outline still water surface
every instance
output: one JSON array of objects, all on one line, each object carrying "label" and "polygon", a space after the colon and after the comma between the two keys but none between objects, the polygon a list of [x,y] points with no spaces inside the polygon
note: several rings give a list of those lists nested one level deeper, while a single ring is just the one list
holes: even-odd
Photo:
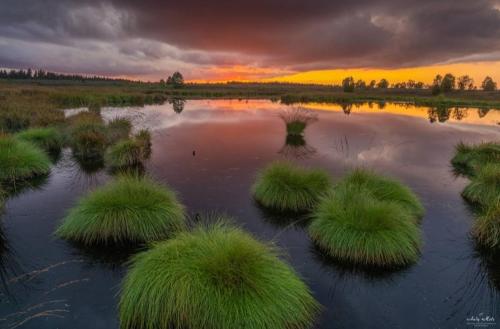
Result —
[{"label": "still water surface", "polygon": [[[122,109],[103,109],[103,116],[108,119],[118,116],[132,117],[136,129],[148,126],[153,132],[153,153],[145,168],[150,176],[176,190],[191,214],[219,211],[233,216],[237,223],[261,239],[274,241],[284,250],[286,259],[304,278],[323,307],[315,328],[470,328],[465,319],[482,314],[500,317],[500,258],[477,251],[469,235],[473,213],[459,195],[468,180],[454,176],[449,165],[454,145],[460,141],[474,142],[500,140],[500,112],[469,109],[434,110],[392,104],[351,106],[309,104],[303,106],[317,112],[318,120],[307,128],[304,141],[287,146],[284,125],[278,114],[287,106],[267,101],[201,100],[181,103]],[[4,283],[0,296],[0,327],[44,329],[61,328],[84,329],[118,329],[117,305],[120,282],[127,271],[122,259],[108,250],[84,250],[52,236],[57,224],[82,195],[111,178],[99,165],[82,168],[72,159],[70,150],[65,150],[48,178],[10,198],[0,224],[0,272]],[[425,245],[419,263],[396,273],[375,273],[354,271],[333,263],[319,253],[310,241],[302,224],[292,225],[298,218],[278,218],[260,209],[251,198],[250,189],[258,169],[275,160],[285,158],[307,165],[324,168],[337,180],[353,167],[366,167],[402,180],[418,194],[427,209],[422,224]],[[490,328],[500,326],[500,319]]]}]

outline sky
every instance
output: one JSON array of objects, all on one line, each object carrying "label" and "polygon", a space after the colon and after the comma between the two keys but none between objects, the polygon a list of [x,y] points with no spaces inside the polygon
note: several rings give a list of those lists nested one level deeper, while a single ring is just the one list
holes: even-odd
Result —
[{"label": "sky", "polygon": [[0,0],[0,67],[17,68],[38,68],[65,73],[93,74],[155,81],[166,77],[174,71],[180,70],[188,81],[283,81],[307,83],[339,83],[345,75],[366,80],[385,78],[395,82],[411,79],[429,83],[437,73],[470,74],[478,84],[487,74],[500,82],[500,0],[279,0],[178,0]]}]

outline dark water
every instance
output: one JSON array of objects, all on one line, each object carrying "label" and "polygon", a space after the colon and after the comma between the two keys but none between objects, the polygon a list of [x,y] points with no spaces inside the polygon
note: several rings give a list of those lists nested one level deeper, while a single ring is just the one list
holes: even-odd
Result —
[{"label": "dark water", "polygon": [[[430,109],[387,105],[384,110],[366,105],[346,111],[337,106],[309,105],[317,110],[319,120],[307,128],[305,139],[286,145],[285,126],[277,114],[285,106],[265,101],[188,101],[183,107],[176,104],[177,114],[169,104],[138,109],[109,109],[102,111],[105,117],[127,115],[134,118],[136,127],[147,126],[154,130],[152,157],[146,165],[147,171],[155,179],[175,189],[191,214],[218,211],[231,215],[246,229],[261,239],[274,241],[286,251],[287,259],[309,285],[324,308],[317,321],[317,328],[473,328],[465,321],[472,316],[499,316],[500,258],[477,251],[469,237],[473,214],[459,194],[468,181],[452,174],[449,164],[454,145],[459,141],[474,142],[500,139],[499,112],[482,113],[475,110],[450,110],[445,120],[435,120],[436,114]],[[106,182],[111,176],[97,166],[82,171],[66,149],[50,176],[9,199],[1,222],[0,247],[0,267],[4,283],[0,297],[0,328],[36,328],[109,329],[118,328],[117,309],[119,286],[126,270],[117,257],[110,257],[111,250],[84,250],[52,236],[55,227],[83,193]],[[302,225],[289,225],[295,218],[280,219],[261,210],[253,202],[249,191],[257,170],[271,161],[285,157],[306,165],[325,168],[336,180],[352,167],[363,166],[398,178],[410,186],[421,198],[426,208],[422,226],[425,243],[420,261],[410,268],[394,273],[358,272],[331,262],[314,249]],[[500,319],[489,328],[500,326]]]}]

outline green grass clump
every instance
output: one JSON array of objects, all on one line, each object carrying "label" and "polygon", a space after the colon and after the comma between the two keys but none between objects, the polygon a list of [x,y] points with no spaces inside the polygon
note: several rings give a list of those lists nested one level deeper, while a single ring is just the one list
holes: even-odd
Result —
[{"label": "green grass clump", "polygon": [[461,142],[455,146],[455,154],[451,161],[456,173],[468,176],[474,176],[479,167],[487,163],[500,163],[500,143],[488,142],[482,143],[475,145],[469,145]]},{"label": "green grass clump", "polygon": [[290,108],[283,111],[280,116],[286,124],[287,134],[290,135],[302,135],[304,132],[308,124],[313,122],[317,120],[317,115],[313,112],[309,110],[302,108]]},{"label": "green grass clump", "polygon": [[50,166],[51,162],[46,153],[31,143],[19,140],[11,136],[1,135],[0,138],[0,181],[13,181],[27,179],[39,175],[47,174],[50,170]]},{"label": "green grass clump", "polygon": [[472,231],[474,236],[480,245],[493,249],[500,247],[500,196],[497,199],[489,204],[485,210],[474,222]]},{"label": "green grass clump", "polygon": [[154,245],[153,248],[134,257],[131,268],[124,280],[119,307],[121,329],[156,329],[179,328],[232,329],[238,328],[255,329],[298,329],[310,327],[318,307],[307,286],[297,276],[293,269],[278,258],[278,253],[272,246],[259,242],[241,230],[221,223],[205,228],[199,227],[188,233],[181,233],[174,238]]},{"label": "green grass clump", "polygon": [[[341,181],[337,186],[321,199],[312,216],[312,220],[309,227],[309,233],[314,242],[330,256],[341,261],[366,266],[389,267],[400,267],[416,262],[420,254],[421,240],[421,235],[417,224],[416,215],[421,213],[420,206],[413,204],[414,200],[406,195],[407,190],[401,188],[399,183],[361,170],[356,170]],[[380,185],[376,185],[377,180]]]},{"label": "green grass clump", "polygon": [[106,131],[104,124],[99,122],[85,121],[81,121],[72,125],[70,129],[70,139],[74,154],[93,156],[94,155],[102,155],[108,142]]},{"label": "green grass clump", "polygon": [[462,196],[467,200],[473,203],[481,205],[488,205],[500,197],[500,162],[498,163],[488,163],[478,168],[476,174],[471,179],[471,181],[462,192]]},{"label": "green grass clump", "polygon": [[106,128],[108,140],[109,143],[112,144],[116,143],[122,140],[129,139],[132,128],[132,124],[130,120],[125,118],[115,118],[108,123]]},{"label": "green grass clump", "polygon": [[160,240],[180,231],[185,228],[185,219],[184,208],[179,202],[173,192],[145,178],[121,177],[94,191],[81,199],[76,207],[71,210],[55,233],[60,237],[88,245],[138,243]]},{"label": "green grass clump", "polygon": [[137,142],[141,149],[141,153],[143,158],[146,159],[150,157],[152,144],[151,139],[151,134],[149,130],[147,129],[141,129],[134,137],[136,142]]},{"label": "green grass clump", "polygon": [[394,179],[376,174],[368,170],[359,169],[355,169],[338,184],[362,186],[370,191],[375,198],[381,201],[389,201],[397,203],[408,210],[416,220],[424,215],[424,208],[416,195],[407,187]]},{"label": "green grass clump", "polygon": [[114,168],[134,166],[141,163],[142,159],[142,151],[140,145],[134,140],[129,139],[125,140],[122,140],[115,144],[110,147],[107,152],[105,160],[107,164]]},{"label": "green grass clump", "polygon": [[297,212],[309,210],[315,205],[319,197],[331,187],[331,181],[329,175],[325,172],[321,170],[315,170],[303,168],[286,162],[277,162],[270,165],[261,171],[253,188],[253,193],[256,200],[265,207],[282,211],[293,211]]},{"label": "green grass clump", "polygon": [[53,152],[58,150],[62,147],[63,139],[61,133],[55,128],[47,127],[49,128],[32,128],[21,132],[16,135],[17,138],[24,141],[32,143],[39,147],[48,152]]}]

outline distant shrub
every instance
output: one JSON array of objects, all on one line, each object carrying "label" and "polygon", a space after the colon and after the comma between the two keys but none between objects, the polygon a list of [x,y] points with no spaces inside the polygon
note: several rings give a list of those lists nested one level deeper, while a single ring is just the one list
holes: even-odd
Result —
[{"label": "distant shrub", "polygon": [[31,143],[19,140],[11,136],[4,135],[0,135],[0,181],[13,181],[26,179],[34,176],[46,174],[50,171],[50,160],[46,154],[46,153]]},{"label": "distant shrub", "polygon": [[266,207],[282,211],[294,211],[298,212],[310,210],[315,205],[321,194],[327,191],[331,186],[331,181],[329,175],[325,172],[321,170],[311,169],[306,169],[287,162],[276,162],[263,169],[259,174],[256,182],[253,187],[253,193],[256,200],[261,204]]},{"label": "distant shrub", "polygon": [[185,228],[185,219],[184,208],[177,199],[174,193],[167,188],[159,185],[146,178],[130,177],[123,176],[97,189],[81,199],[76,207],[72,209],[56,231],[56,235],[63,238],[79,242],[87,245],[141,243],[159,240],[169,237]]},{"label": "distant shrub", "polygon": [[156,329],[179,328],[234,329],[238,328],[255,329],[301,329],[310,327],[318,307],[308,288],[300,279],[291,267],[279,259],[277,250],[272,246],[259,242],[243,231],[224,224],[216,224],[207,228],[198,227],[189,233],[181,233],[172,239],[155,244],[151,249],[134,257],[129,271],[124,281],[119,304],[120,323],[122,329]]}]

